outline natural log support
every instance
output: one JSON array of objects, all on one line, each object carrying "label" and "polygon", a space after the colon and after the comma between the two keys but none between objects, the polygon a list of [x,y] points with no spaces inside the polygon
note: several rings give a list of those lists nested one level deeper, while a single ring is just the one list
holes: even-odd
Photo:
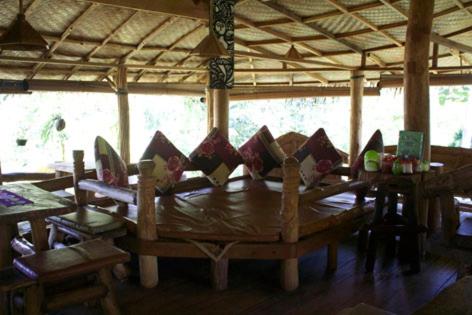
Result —
[{"label": "natural log support", "polygon": [[213,93],[214,127],[217,127],[222,133],[226,137],[228,137],[229,125],[229,90],[225,89],[210,89]]},{"label": "natural log support", "polygon": [[207,88],[205,91],[206,98],[205,96],[207,107],[207,132],[209,133],[213,127],[214,125],[214,105],[213,94],[211,89]]},{"label": "natural log support", "polygon": [[430,40],[432,24],[434,4],[434,0],[427,1],[421,0],[412,0],[410,4],[406,40],[404,62],[404,84],[405,88],[404,105],[404,128],[407,130],[424,132],[424,149],[423,158],[429,160],[430,158],[430,116],[429,93],[429,75],[428,68],[430,45]]},{"label": "natural log support", "polygon": [[351,165],[355,160],[360,152],[360,148],[362,137],[362,102],[364,89],[363,87],[364,77],[364,73],[361,71],[352,71],[351,74],[350,90],[351,98],[350,130],[350,144],[349,161]]},{"label": "natural log support", "polygon": [[127,69],[123,64],[118,68],[117,83],[118,108],[119,116],[119,145],[121,158],[128,164],[130,161],[130,126],[129,109],[128,96],[127,73]]}]

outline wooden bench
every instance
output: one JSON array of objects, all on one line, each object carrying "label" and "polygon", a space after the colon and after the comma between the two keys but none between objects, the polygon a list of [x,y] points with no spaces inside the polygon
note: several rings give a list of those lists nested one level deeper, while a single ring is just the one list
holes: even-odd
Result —
[{"label": "wooden bench", "polygon": [[[27,314],[38,314],[49,311],[57,310],[69,305],[77,304],[100,298],[103,310],[108,314],[120,314],[114,295],[110,270],[115,265],[129,261],[129,254],[108,244],[101,240],[93,240],[60,249],[44,251],[36,254],[14,259],[14,266],[29,279],[35,282],[28,291],[29,293],[26,298],[26,308]],[[89,274],[93,278],[93,282],[75,288],[54,292],[53,288],[65,283],[72,283],[74,278],[86,279]]]},{"label": "wooden bench", "polygon": [[35,282],[24,275],[11,266],[0,271],[0,315],[4,315],[12,313],[10,309],[11,301],[11,294],[15,291],[21,289],[26,289],[32,286]]}]

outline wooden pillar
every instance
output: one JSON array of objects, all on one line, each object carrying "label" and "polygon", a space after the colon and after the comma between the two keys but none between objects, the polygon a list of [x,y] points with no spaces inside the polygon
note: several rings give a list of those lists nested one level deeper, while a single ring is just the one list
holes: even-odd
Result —
[{"label": "wooden pillar", "polygon": [[129,108],[128,95],[127,72],[127,68],[123,65],[118,66],[118,73],[116,81],[117,85],[118,106],[119,120],[119,130],[118,134],[119,138],[119,146],[121,158],[125,161],[126,165],[130,163],[130,127]]},{"label": "wooden pillar", "polygon": [[73,150],[73,179],[74,189],[75,201],[78,207],[83,206],[88,204],[87,196],[87,192],[83,190],[79,189],[78,184],[80,180],[84,179],[85,175],[84,156],[84,151],[78,150]]},{"label": "wooden pillar", "polygon": [[430,37],[432,24],[434,4],[434,0],[411,0],[410,4],[406,38],[404,62],[404,126],[405,130],[424,132],[424,147],[423,158],[429,160],[430,158],[430,116],[429,93],[429,75],[428,68],[430,45]]},{"label": "wooden pillar", "polygon": [[207,107],[207,132],[209,133],[214,126],[214,117],[213,94],[213,90],[208,88],[206,88],[205,92],[205,96]]},{"label": "wooden pillar", "polygon": [[215,128],[216,127],[221,131],[224,136],[228,138],[229,128],[229,89],[212,89],[213,99],[214,124]]},{"label": "wooden pillar", "polygon": [[360,148],[362,140],[362,104],[364,89],[363,87],[364,75],[363,71],[356,70],[351,72],[350,88],[351,102],[350,127],[350,141],[349,162],[350,166],[355,161],[360,152]]},{"label": "wooden pillar", "polygon": [[[157,240],[156,216],[154,198],[156,178],[152,174],[154,166],[153,162],[149,160],[144,160],[138,163],[139,170],[138,183],[138,196],[137,205],[138,209],[137,230],[137,235],[139,240],[148,241],[152,241]],[[144,255],[140,255],[139,257],[140,279],[141,285],[147,288],[154,288],[158,283],[158,272],[157,257]]]},{"label": "wooden pillar", "polygon": [[[298,210],[299,196],[298,191],[300,180],[298,161],[293,156],[284,161],[283,168],[283,192],[282,197],[281,220],[282,225],[281,234],[283,242],[288,243],[295,243],[298,241],[299,233],[299,223]],[[298,258],[290,258],[282,261],[281,270],[281,284],[284,289],[288,291],[294,290],[299,286],[298,263]]]},{"label": "wooden pillar", "polygon": [[0,163],[0,185],[3,185],[2,173],[1,166],[1,161]]}]

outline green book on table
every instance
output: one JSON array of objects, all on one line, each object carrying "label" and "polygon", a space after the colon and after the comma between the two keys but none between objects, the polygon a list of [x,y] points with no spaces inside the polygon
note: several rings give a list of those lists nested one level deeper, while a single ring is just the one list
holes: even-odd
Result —
[{"label": "green book on table", "polygon": [[397,156],[402,157],[413,157],[419,160],[422,160],[423,148],[423,143],[424,135],[422,132],[410,131],[400,131],[398,144],[397,149]]}]

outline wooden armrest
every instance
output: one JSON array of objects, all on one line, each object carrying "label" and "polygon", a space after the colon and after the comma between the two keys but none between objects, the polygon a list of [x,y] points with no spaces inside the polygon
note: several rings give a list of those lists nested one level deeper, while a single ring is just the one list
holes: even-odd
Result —
[{"label": "wooden armrest", "polygon": [[337,168],[330,173],[332,175],[349,176],[351,176],[351,167],[347,166],[341,166]]},{"label": "wooden armrest", "polygon": [[78,184],[78,188],[83,190],[95,192],[108,197],[112,199],[130,204],[137,204],[137,192],[133,190],[126,188],[112,186],[101,181],[88,179],[84,179],[86,180],[81,180]]},{"label": "wooden armrest", "polygon": [[[70,176],[66,176],[43,181],[34,183],[32,184],[37,187],[47,191],[56,191],[63,190],[67,188],[72,188],[73,186],[73,177],[71,174]],[[85,173],[85,178],[88,179],[96,179],[96,175],[95,171],[89,171]]]},{"label": "wooden armrest", "polygon": [[2,181],[5,182],[26,181],[32,181],[45,180],[52,179],[56,176],[55,175],[54,173],[46,173],[22,172],[19,172],[15,173],[6,173],[1,175],[2,177]]},{"label": "wooden armrest", "polygon": [[343,182],[323,187],[316,187],[300,194],[300,202],[304,202],[308,201],[319,200],[327,197],[346,192],[351,191],[362,189],[368,187],[368,183],[363,181],[358,181],[350,180],[352,181]]}]

